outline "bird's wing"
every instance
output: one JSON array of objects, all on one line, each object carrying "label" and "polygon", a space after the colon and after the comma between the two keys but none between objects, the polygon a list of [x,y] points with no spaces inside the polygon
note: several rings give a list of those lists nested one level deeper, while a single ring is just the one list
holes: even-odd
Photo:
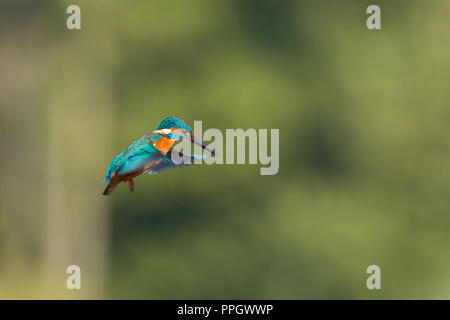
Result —
[{"label": "bird's wing", "polygon": [[160,151],[153,146],[152,139],[156,133],[149,133],[135,141],[112,160],[107,170],[106,176],[104,180],[110,180],[112,173],[116,173],[120,175],[125,175],[140,170],[144,169],[148,166],[156,165],[157,161],[165,156]]},{"label": "bird's wing", "polygon": [[[146,171],[145,173],[150,174],[156,174],[160,171],[165,169],[176,168],[180,167],[194,163],[195,158],[196,159],[205,159],[205,157],[194,155],[196,154],[187,154],[189,153],[184,154],[180,151],[174,148],[171,148],[164,158],[157,164]],[[181,163],[177,164],[172,161],[171,157],[173,152],[177,152],[179,156],[182,161]]]},{"label": "bird's wing", "polygon": [[160,171],[166,169],[178,167],[182,166],[182,164],[178,165],[172,162],[173,161],[169,158],[166,157],[162,159],[161,160],[158,164],[148,169],[145,173],[150,174],[156,174]]},{"label": "bird's wing", "polygon": [[148,144],[141,144],[139,147],[135,148],[130,152],[128,153],[126,158],[120,165],[117,171],[117,174],[124,175],[144,169],[148,166],[156,165],[160,160],[164,158],[164,155],[157,149],[152,145]]},{"label": "bird's wing", "polygon": [[130,153],[141,143],[144,137],[141,137],[141,138],[135,141],[129,146],[114,158],[111,161],[107,169],[106,175],[103,181],[109,181],[111,177],[112,173],[116,172],[117,170],[121,165],[127,158]]}]

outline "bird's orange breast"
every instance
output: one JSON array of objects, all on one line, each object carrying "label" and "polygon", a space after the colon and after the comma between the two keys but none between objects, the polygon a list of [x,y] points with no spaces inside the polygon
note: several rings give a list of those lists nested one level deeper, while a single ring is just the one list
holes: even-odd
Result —
[{"label": "bird's orange breast", "polygon": [[174,143],[173,141],[169,139],[164,137],[160,137],[157,141],[153,143],[154,147],[156,148],[165,154],[167,153]]}]

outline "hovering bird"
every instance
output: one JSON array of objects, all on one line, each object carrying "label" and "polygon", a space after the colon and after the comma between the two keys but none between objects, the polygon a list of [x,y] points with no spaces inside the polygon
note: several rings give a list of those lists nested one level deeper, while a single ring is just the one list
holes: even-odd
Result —
[{"label": "hovering bird", "polygon": [[171,147],[176,142],[184,139],[201,146],[209,151],[213,157],[216,153],[207,147],[204,143],[194,137],[192,130],[183,120],[175,117],[167,117],[161,121],[155,131],[147,134],[134,142],[111,161],[107,170],[104,180],[109,182],[102,195],[110,195],[117,185],[121,182],[128,182],[130,190],[134,192],[134,178],[143,173],[154,174],[164,169],[181,166],[185,161],[180,164],[176,164],[171,160],[172,153],[177,152],[180,158],[191,160],[197,157],[203,157],[192,154],[185,154]]}]

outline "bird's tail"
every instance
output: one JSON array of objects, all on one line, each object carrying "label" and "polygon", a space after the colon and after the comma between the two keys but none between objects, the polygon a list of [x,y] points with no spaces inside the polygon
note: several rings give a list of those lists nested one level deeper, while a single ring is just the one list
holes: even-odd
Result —
[{"label": "bird's tail", "polygon": [[111,179],[105,189],[103,193],[103,195],[110,195],[113,191],[120,181],[113,179]]}]

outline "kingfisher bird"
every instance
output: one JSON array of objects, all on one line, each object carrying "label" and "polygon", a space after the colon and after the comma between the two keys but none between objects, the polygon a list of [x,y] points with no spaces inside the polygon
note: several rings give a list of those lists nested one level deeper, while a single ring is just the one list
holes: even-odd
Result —
[{"label": "kingfisher bird", "polygon": [[[215,152],[207,147],[203,142],[194,137],[192,130],[183,120],[175,117],[167,117],[160,122],[155,131],[148,133],[137,140],[115,157],[110,163],[103,182],[109,181],[102,195],[110,195],[117,185],[121,182],[128,182],[130,190],[133,191],[135,186],[133,179],[142,173],[155,174],[163,169],[177,167],[186,164],[187,160],[192,160],[198,157],[204,157],[193,154],[184,154],[172,147],[175,142],[184,139],[201,146],[208,151],[214,156]],[[175,151],[184,161],[178,165],[173,162],[171,156]]]}]

